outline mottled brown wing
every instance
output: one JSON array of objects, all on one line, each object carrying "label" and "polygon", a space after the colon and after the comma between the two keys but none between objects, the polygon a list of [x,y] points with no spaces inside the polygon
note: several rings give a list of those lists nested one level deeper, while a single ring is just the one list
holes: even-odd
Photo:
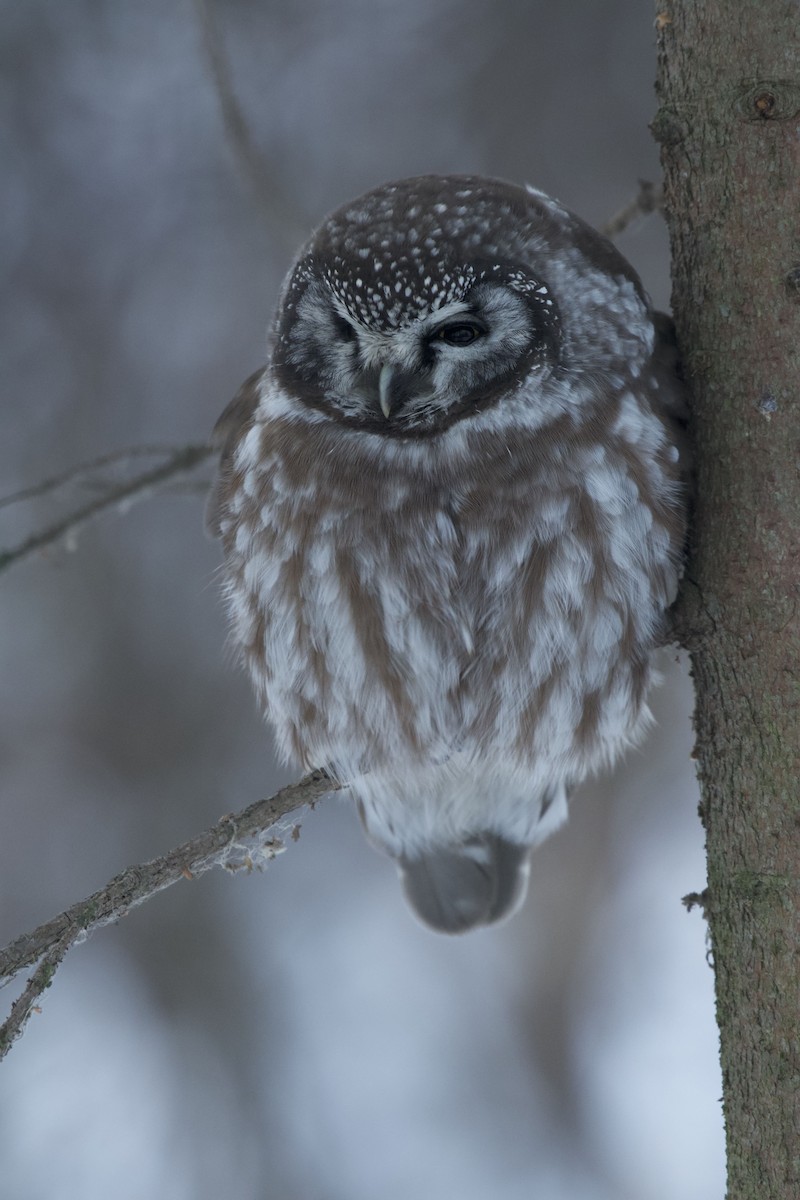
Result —
[{"label": "mottled brown wing", "polygon": [[229,491],[233,451],[251,421],[259,400],[259,384],[266,369],[261,368],[246,379],[225,409],[216,423],[211,436],[211,444],[221,452],[217,473],[212,485],[205,511],[205,527],[208,534],[215,538],[221,536],[221,520]]}]

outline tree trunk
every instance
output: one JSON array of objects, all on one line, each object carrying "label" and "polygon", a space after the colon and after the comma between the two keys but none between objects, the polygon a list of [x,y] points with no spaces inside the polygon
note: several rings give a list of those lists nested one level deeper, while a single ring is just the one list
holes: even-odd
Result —
[{"label": "tree trunk", "polygon": [[708,857],[707,913],[715,968],[728,1156],[728,1200],[799,1200],[800,1185],[800,897],[797,884],[800,853],[800,176],[800,5],[785,0],[674,0],[658,14],[660,107],[652,127],[661,147],[673,258],[673,303],[681,351],[692,388],[697,495],[692,551],[681,614],[696,684],[697,752]]}]

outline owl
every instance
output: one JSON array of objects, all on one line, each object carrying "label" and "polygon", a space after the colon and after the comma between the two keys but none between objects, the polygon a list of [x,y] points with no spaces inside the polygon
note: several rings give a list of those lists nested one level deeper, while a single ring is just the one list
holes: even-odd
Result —
[{"label": "owl", "polygon": [[648,729],[653,651],[664,640],[666,611],[676,595],[686,525],[681,428],[683,396],[666,318],[655,316],[635,271],[606,239],[541,191],[474,176],[423,176],[380,186],[332,213],[302,248],[282,289],[266,367],[248,380],[215,427],[222,460],[207,512],[211,530],[223,539],[226,600],[235,641],[284,757],[307,769],[321,767],[350,789],[369,839],[395,859],[407,898],[422,921],[436,930],[458,933],[511,915],[525,895],[531,850],[565,821],[569,793],[585,777],[611,764]]}]

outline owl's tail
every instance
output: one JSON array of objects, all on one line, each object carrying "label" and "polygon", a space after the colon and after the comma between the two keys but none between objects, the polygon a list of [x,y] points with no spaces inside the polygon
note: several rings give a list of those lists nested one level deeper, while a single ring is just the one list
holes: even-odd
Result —
[{"label": "owl's tail", "polygon": [[400,857],[397,861],[406,897],[422,921],[437,931],[455,934],[508,917],[523,903],[527,888],[530,847],[514,843],[494,833],[481,832],[459,844],[432,849],[414,858]]}]

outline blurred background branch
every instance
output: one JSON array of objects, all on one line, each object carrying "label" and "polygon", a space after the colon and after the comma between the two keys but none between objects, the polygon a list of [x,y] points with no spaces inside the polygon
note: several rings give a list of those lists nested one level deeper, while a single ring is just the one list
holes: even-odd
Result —
[{"label": "blurred background branch", "polygon": [[279,173],[260,150],[235,91],[234,78],[216,19],[213,0],[194,0],[195,8],[208,70],[221,113],[225,134],[241,176],[251,190],[257,212],[265,223],[269,237],[285,242],[292,251],[307,238],[312,228],[312,219],[304,213],[302,203],[298,197],[288,195],[281,185]]},{"label": "blurred background branch", "polygon": [[663,186],[644,180],[640,180],[639,189],[635,196],[599,228],[609,239],[614,240],[640,218],[657,211],[663,213]]}]

